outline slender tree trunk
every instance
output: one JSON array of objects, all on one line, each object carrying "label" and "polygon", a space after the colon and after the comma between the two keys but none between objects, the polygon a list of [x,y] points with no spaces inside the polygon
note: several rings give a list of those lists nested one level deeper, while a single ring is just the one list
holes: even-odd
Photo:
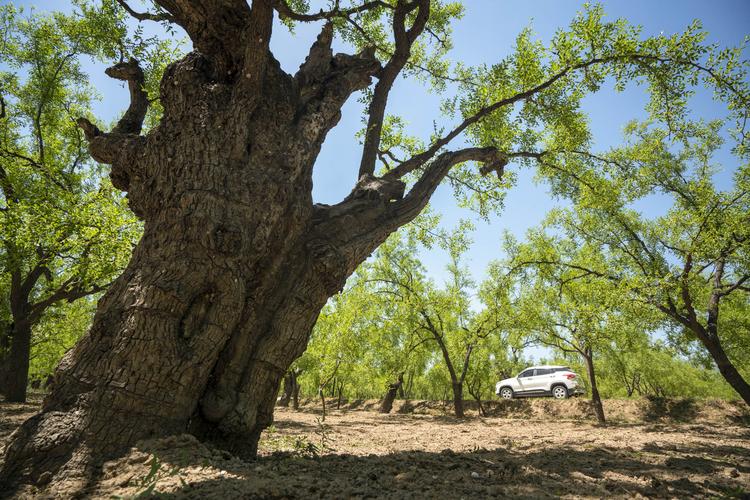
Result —
[{"label": "slender tree trunk", "polygon": [[342,401],[343,393],[343,389],[344,383],[340,381],[338,388],[338,390],[337,409],[340,409]]},{"label": "slender tree trunk", "polygon": [[407,381],[401,397],[405,399],[408,399],[412,397],[412,393],[414,381],[414,375],[411,371],[407,377]]},{"label": "slender tree trunk", "polygon": [[[746,404],[750,405],[750,385],[742,376],[729,359],[721,344],[719,333],[720,304],[724,296],[722,290],[724,286],[722,282],[725,270],[726,258],[722,256],[716,262],[712,279],[713,283],[713,290],[709,296],[706,308],[707,317],[705,326],[699,322],[698,317],[692,303],[692,299],[687,281],[683,280],[681,291],[683,300],[687,310],[687,316],[682,316],[672,311],[667,310],[668,314],[691,330],[709,352],[723,377],[740,396]],[[685,266],[685,277],[692,268],[692,256],[688,254]]]},{"label": "slender tree trunk", "polygon": [[288,407],[290,400],[294,400],[294,409],[298,409],[298,395],[299,387],[297,381],[297,371],[295,369],[289,371],[284,378],[284,387],[282,395],[278,405],[284,407]]},{"label": "slender tree trunk", "polygon": [[591,398],[597,418],[598,422],[604,424],[606,421],[603,406],[597,385],[592,350],[587,350],[583,357],[584,357],[586,364],[587,372],[591,388]]},{"label": "slender tree trunk", "polygon": [[27,393],[31,340],[31,326],[27,322],[21,321],[14,321],[10,336],[10,349],[7,356],[3,361],[3,369],[4,375],[1,379],[0,393],[4,394],[7,402],[25,402]]},{"label": "slender tree trunk", "polygon": [[471,384],[467,384],[467,388],[469,393],[474,399],[477,403],[478,407],[478,412],[481,417],[486,415],[482,402],[481,395],[481,390],[473,390]]},{"label": "slender tree trunk", "polygon": [[320,386],[318,390],[322,405],[322,416],[321,421],[325,422],[327,412],[326,407],[326,401],[324,391],[324,387]]},{"label": "slender tree trunk", "polygon": [[293,386],[293,372],[291,371],[285,375],[284,380],[284,386],[283,390],[282,395],[279,401],[278,406],[284,407],[288,407],[292,396]]},{"label": "slender tree trunk", "polygon": [[643,390],[641,387],[641,374],[637,373],[633,375],[633,391],[638,393],[639,396],[643,396]]},{"label": "slender tree trunk", "polygon": [[389,413],[392,409],[394,401],[399,391],[403,385],[403,380],[404,374],[400,373],[398,378],[396,382],[389,384],[388,389],[384,397],[379,409],[379,413]]},{"label": "slender tree trunk", "polygon": [[294,410],[299,410],[299,392],[300,388],[297,379],[297,375],[295,372],[293,381],[292,398],[292,406]]},{"label": "slender tree trunk", "polygon": [[623,382],[625,386],[626,390],[626,393],[627,397],[631,397],[635,389],[635,372],[632,379],[629,377],[627,373],[623,373]]},{"label": "slender tree trunk", "polygon": [[729,384],[740,396],[746,404],[750,405],[750,385],[742,376],[728,357],[725,352],[717,335],[706,332],[703,335],[697,335],[711,355],[723,377]]}]

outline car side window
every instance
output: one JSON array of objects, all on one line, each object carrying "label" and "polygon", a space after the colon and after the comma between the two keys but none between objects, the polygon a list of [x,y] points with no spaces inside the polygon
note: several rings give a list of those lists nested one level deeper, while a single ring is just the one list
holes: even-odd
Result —
[{"label": "car side window", "polygon": [[535,376],[548,375],[552,373],[552,370],[548,369],[536,369],[535,372]]},{"label": "car side window", "polygon": [[533,376],[534,370],[525,370],[517,377],[522,378],[529,377]]}]

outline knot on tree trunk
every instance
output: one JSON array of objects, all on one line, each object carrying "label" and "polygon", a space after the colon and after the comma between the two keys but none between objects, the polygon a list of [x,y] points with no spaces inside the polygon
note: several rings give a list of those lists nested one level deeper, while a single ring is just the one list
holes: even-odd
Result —
[{"label": "knot on tree trunk", "polygon": [[313,268],[317,277],[322,283],[325,290],[332,295],[341,291],[346,280],[341,276],[348,276],[348,271],[350,264],[348,261],[331,242],[323,238],[317,238],[307,242],[307,248],[309,253],[313,260]]}]

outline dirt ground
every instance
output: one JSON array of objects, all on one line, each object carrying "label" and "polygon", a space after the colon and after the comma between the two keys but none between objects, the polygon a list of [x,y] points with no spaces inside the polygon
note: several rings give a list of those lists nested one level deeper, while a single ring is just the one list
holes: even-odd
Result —
[{"label": "dirt ground", "polygon": [[[95,498],[131,498],[155,496],[162,498],[482,498],[497,497],[534,498],[549,497],[750,498],[750,415],[740,403],[655,400],[604,401],[612,422],[604,426],[594,424],[587,401],[523,400],[488,404],[488,416],[480,417],[473,410],[470,417],[460,421],[446,414],[447,407],[435,402],[399,402],[389,416],[375,412],[375,401],[358,401],[331,411],[323,422],[317,404],[309,401],[299,411],[277,408],[274,426],[263,433],[258,460],[247,462],[201,443],[187,435],[140,443],[126,456],[105,464],[99,481],[83,495]],[[0,446],[4,446],[10,431],[38,407],[36,403],[27,405],[0,404]],[[27,489],[18,495],[31,498],[36,492]]]}]

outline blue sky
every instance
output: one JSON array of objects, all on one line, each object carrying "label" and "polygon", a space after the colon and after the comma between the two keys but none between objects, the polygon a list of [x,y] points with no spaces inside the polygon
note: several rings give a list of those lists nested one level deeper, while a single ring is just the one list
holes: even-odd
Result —
[{"label": "blue sky", "polygon": [[[510,52],[518,32],[530,25],[539,39],[547,42],[558,28],[564,28],[585,2],[556,0],[465,0],[466,16],[454,25],[454,48],[449,58],[471,65],[497,62]],[[750,31],[750,0],[716,0],[711,2],[695,0],[612,0],[602,2],[609,18],[623,17],[644,27],[643,35],[670,34],[683,30],[692,20],[698,18],[709,33],[709,41],[725,46],[739,44]],[[561,202],[550,197],[545,186],[533,183],[533,171],[520,171],[517,184],[508,192],[504,211],[487,222],[476,220],[476,230],[468,264],[476,279],[481,279],[488,262],[500,256],[500,236],[505,229],[522,238],[527,229],[538,224],[550,208]],[[353,97],[344,108],[341,123],[329,135],[316,166],[314,180],[314,200],[334,204],[348,194],[355,181],[360,149],[354,135],[361,127],[362,106]],[[588,113],[597,148],[604,149],[619,143],[623,125],[633,118],[644,118],[643,107],[646,98],[641,88],[632,88],[619,95],[608,88],[585,100],[585,109]],[[388,107],[407,119],[410,134],[428,138],[435,120],[449,126],[439,114],[440,98],[413,81],[401,79],[395,84]],[[272,41],[272,49],[284,68],[292,73],[302,61],[319,30],[319,25],[300,25],[293,36],[283,26],[277,26]],[[127,92],[121,84],[104,76],[102,66],[87,64],[91,79],[103,98],[94,111],[103,119],[112,120],[123,110],[127,103]],[[457,208],[449,188],[441,187],[431,203],[435,211],[442,214],[444,227],[452,227],[460,218],[473,218],[472,212]],[[441,281],[447,259],[440,251],[429,251],[422,256],[432,276]],[[722,116],[722,109],[703,93],[692,102],[696,113],[707,118]],[[35,6],[40,10],[71,9],[67,0],[14,0],[14,5]],[[665,200],[656,197],[642,203],[639,208],[649,214],[658,214],[666,208]],[[720,158],[728,167],[716,177],[720,184],[728,184],[734,164],[726,151]],[[150,32],[159,29],[155,23],[143,23]],[[140,8],[138,0],[130,0],[133,7]],[[312,1],[314,7],[323,2]]]}]

